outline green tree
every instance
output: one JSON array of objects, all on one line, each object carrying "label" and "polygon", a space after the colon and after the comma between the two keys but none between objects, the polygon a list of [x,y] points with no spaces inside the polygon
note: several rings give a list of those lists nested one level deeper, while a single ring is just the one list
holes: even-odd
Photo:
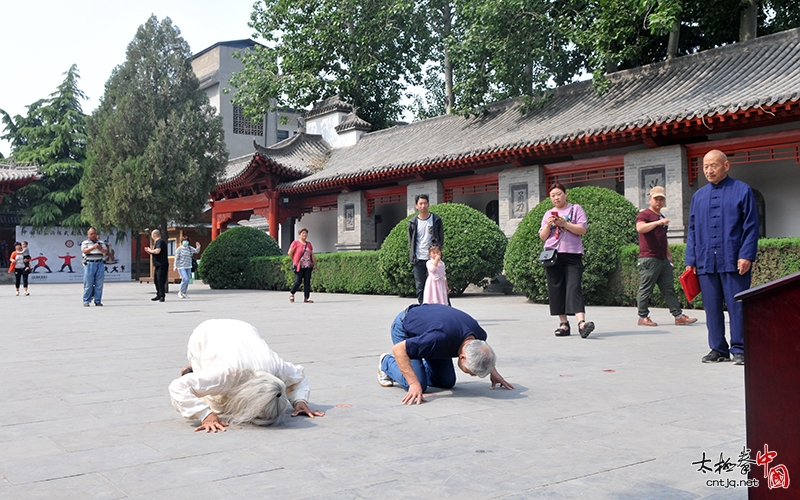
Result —
[{"label": "green tree", "polygon": [[113,70],[100,105],[88,122],[89,142],[87,166],[82,182],[84,192],[83,213],[96,226],[129,230],[158,227],[165,231],[168,221],[184,224],[194,223],[199,217],[226,164],[227,155],[221,118],[216,116],[191,67],[191,50],[169,18],[160,21],[152,15],[145,24],[140,26],[133,41],[128,45],[126,61]]},{"label": "green tree", "polygon": [[340,94],[345,101],[355,105],[360,117],[371,123],[376,130],[393,125],[404,108],[400,103],[407,82],[417,82],[421,66],[414,41],[420,25],[419,17],[414,15],[415,3],[403,0],[265,0],[255,4],[249,25],[270,47],[259,47],[239,53],[244,69],[232,77],[231,83],[237,90],[232,102],[242,106],[246,116],[259,117],[268,109],[283,106],[304,107],[335,94]]},{"label": "green tree", "polygon": [[22,188],[3,201],[7,210],[23,213],[22,223],[38,229],[47,229],[54,226],[61,226],[74,228],[87,226],[87,222],[81,215],[81,194],[80,181],[83,174],[86,151],[86,117],[82,111],[81,102],[87,96],[78,88],[79,72],[75,64],[64,75],[65,79],[49,97],[39,100],[28,106],[27,116],[16,115],[13,119],[4,110],[0,110],[6,134],[1,138],[10,141],[12,158],[19,163],[34,162],[40,166],[43,178]]}]

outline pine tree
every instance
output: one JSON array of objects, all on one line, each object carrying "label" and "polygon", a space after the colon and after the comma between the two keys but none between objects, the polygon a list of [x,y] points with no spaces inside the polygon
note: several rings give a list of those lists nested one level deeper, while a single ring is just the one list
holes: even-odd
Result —
[{"label": "pine tree", "polygon": [[87,96],[78,88],[79,72],[74,64],[65,74],[65,79],[48,98],[39,100],[28,106],[27,116],[16,115],[13,119],[4,111],[0,110],[6,133],[2,138],[11,141],[11,157],[18,163],[34,162],[40,165],[41,179],[19,190],[4,201],[5,210],[23,213],[22,223],[38,229],[48,229],[54,225],[74,228],[85,227],[88,223],[81,217],[81,194],[80,181],[83,174],[86,151],[86,117],[82,111],[81,102]]},{"label": "pine tree", "polygon": [[147,228],[166,228],[168,222],[183,224],[194,223],[201,215],[209,196],[224,169],[227,158],[221,117],[216,116],[191,67],[191,50],[169,18],[160,21],[152,15],[139,29],[127,49],[126,61],[115,68],[106,84],[101,104],[89,120],[89,144],[86,170],[82,183],[84,192],[83,215],[98,227],[128,230],[141,230]]}]

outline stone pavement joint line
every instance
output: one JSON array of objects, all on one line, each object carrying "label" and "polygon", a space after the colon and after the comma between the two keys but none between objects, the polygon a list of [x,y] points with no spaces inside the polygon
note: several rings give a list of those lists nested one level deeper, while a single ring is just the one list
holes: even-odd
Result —
[{"label": "stone pavement joint line", "polygon": [[[490,382],[458,372],[458,383],[450,390],[428,389],[427,404],[402,406],[403,389],[378,385],[375,370],[380,354],[390,350],[390,321],[412,300],[393,296],[313,294],[314,304],[288,303],[285,291],[212,290],[200,283],[190,285],[191,301],[178,300],[175,286],[164,303],[152,302],[153,285],[133,283],[106,283],[102,308],[81,306],[81,284],[32,285],[30,297],[14,297],[13,286],[0,287],[0,306],[6,312],[0,335],[0,500],[41,498],[142,499],[382,499],[445,498],[476,499],[581,498],[602,499],[747,498],[747,489],[706,486],[709,479],[742,479],[741,473],[702,473],[696,463],[706,456],[716,462],[721,454],[735,462],[745,443],[743,368],[730,363],[702,364],[699,359],[709,351],[703,311],[691,311],[701,320],[693,326],[674,326],[666,309],[654,309],[651,316],[659,327],[638,328],[636,308],[587,307],[587,318],[598,326],[589,338],[553,336],[558,319],[550,317],[547,306],[527,302],[524,297],[481,294],[452,298],[453,305],[474,316],[485,328],[498,357],[497,368],[516,390],[489,389]],[[311,385],[311,407],[327,412],[323,418],[285,416],[278,427],[233,426],[220,435],[199,433],[172,408],[166,387],[186,364],[187,339],[195,326],[210,318],[237,318],[254,324],[273,350],[285,359],[304,366]]]}]

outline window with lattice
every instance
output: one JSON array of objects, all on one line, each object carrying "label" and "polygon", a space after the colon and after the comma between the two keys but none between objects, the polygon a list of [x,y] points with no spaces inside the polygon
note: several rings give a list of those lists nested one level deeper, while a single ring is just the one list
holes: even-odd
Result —
[{"label": "window with lattice", "polygon": [[237,134],[255,136],[263,136],[264,133],[263,128],[263,120],[255,123],[254,124],[251,120],[244,116],[243,111],[241,106],[233,105],[233,133]]}]

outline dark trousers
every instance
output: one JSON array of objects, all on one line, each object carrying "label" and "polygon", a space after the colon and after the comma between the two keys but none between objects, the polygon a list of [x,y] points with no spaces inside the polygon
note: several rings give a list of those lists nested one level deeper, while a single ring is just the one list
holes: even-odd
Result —
[{"label": "dark trousers", "polygon": [[310,288],[311,276],[312,268],[301,268],[299,272],[295,270],[295,279],[292,287],[290,292],[293,296],[300,287],[301,279],[303,283],[304,299],[308,301],[310,294]]},{"label": "dark trousers", "polygon": [[168,266],[154,266],[154,281],[156,289],[156,293],[157,297],[161,298],[165,298],[166,292],[166,285],[168,277]]},{"label": "dark trousers", "polygon": [[673,267],[668,259],[648,258],[638,258],[638,267],[640,279],[640,285],[637,296],[638,314],[641,319],[649,316],[649,301],[656,286],[658,286],[672,315],[676,318],[682,316],[682,310],[674,288]]},{"label": "dark trousers", "polygon": [[422,304],[423,300],[424,289],[428,273],[426,265],[427,260],[417,260],[413,265],[414,278],[415,280],[416,296],[419,304]]},{"label": "dark trousers", "polygon": [[[736,294],[749,288],[751,281],[751,272],[749,271],[745,274],[740,276],[738,272],[703,274],[698,275],[706,317],[709,347],[724,354],[732,353],[737,354],[743,353],[743,314],[742,303],[734,300]],[[725,321],[723,309],[723,299],[728,310],[730,321],[730,348],[725,337]]]},{"label": "dark trousers", "polygon": [[28,272],[27,274],[23,268],[23,270],[15,269],[15,286],[18,290],[20,286],[21,279],[24,285],[24,289],[28,287]]},{"label": "dark trousers", "polygon": [[557,263],[553,266],[546,268],[550,312],[552,316],[563,315],[572,315],[585,312],[584,301],[581,289],[582,271],[583,273],[582,255],[575,254],[557,253]]}]

